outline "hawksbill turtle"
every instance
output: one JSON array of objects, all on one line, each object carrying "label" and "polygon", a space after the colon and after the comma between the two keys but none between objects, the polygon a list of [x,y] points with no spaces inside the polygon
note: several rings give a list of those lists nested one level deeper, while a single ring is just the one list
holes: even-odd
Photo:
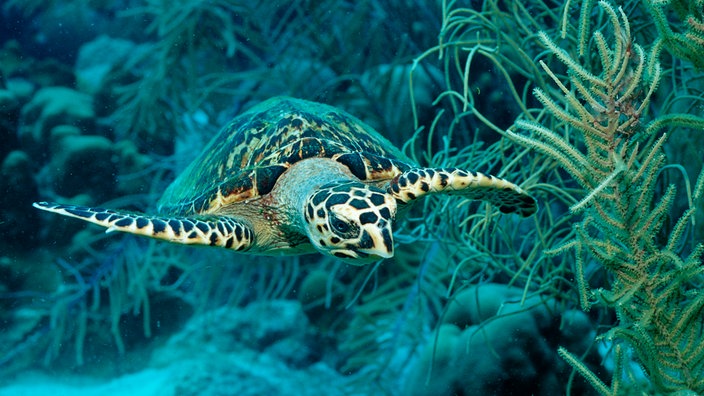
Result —
[{"label": "hawksbill turtle", "polygon": [[442,193],[460,195],[469,199],[489,201],[502,212],[530,216],[537,210],[536,200],[515,184],[495,176],[454,168],[426,168],[418,166],[372,128],[353,116],[332,106],[286,97],[277,97],[258,104],[235,118],[214,137],[202,152],[165,191],[157,206],[159,214],[153,215],[125,211],[42,202],[33,203],[39,209],[81,219],[105,227],[110,231],[121,231],[184,244],[217,246],[251,254],[274,255],[291,255],[318,252],[360,265],[390,257],[394,254],[393,225],[413,201],[427,194]]}]

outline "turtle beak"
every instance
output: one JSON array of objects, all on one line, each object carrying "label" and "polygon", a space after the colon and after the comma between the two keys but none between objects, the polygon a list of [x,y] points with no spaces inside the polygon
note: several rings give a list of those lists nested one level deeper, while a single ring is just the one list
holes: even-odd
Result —
[{"label": "turtle beak", "polygon": [[389,195],[385,195],[385,200],[384,204],[375,207],[376,221],[367,223],[362,220],[360,239],[358,251],[371,257],[375,257],[376,260],[394,257],[394,252],[393,229],[392,227],[397,208],[395,199]]},{"label": "turtle beak", "polygon": [[348,248],[332,249],[330,253],[337,258],[349,264],[360,266],[372,263],[384,259],[393,257],[394,251],[391,223],[390,221],[382,220],[375,224],[369,224],[362,227],[361,236],[357,246],[353,249]]},{"label": "turtle beak", "polygon": [[381,219],[375,224],[363,227],[360,245],[362,248],[358,249],[359,252],[379,259],[391,258],[394,254],[394,248],[392,222],[385,219]]}]

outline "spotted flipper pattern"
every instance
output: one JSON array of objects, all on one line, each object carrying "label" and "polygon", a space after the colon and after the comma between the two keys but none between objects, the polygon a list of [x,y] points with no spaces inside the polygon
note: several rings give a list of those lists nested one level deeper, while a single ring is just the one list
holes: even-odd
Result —
[{"label": "spotted flipper pattern", "polygon": [[32,205],[39,209],[79,219],[102,226],[107,228],[106,232],[119,231],[135,234],[182,244],[216,246],[239,251],[245,251],[253,244],[253,233],[249,227],[233,218],[224,216],[212,217],[173,217],[151,216],[135,213],[80,206],[58,204],[47,202],[37,202]]},{"label": "spotted flipper pattern", "polygon": [[502,213],[517,213],[524,217],[533,215],[537,210],[536,200],[515,184],[503,179],[490,175],[453,168],[416,168],[405,172],[392,180],[389,185],[388,192],[400,203],[408,203],[426,194],[439,193],[464,196],[469,199],[486,201],[499,208]]}]

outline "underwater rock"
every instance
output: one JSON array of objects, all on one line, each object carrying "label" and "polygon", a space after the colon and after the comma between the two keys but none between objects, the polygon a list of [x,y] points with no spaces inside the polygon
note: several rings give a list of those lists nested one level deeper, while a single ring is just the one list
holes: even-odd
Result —
[{"label": "underwater rock", "polygon": [[0,396],[35,395],[120,395],[131,394],[143,396],[163,396],[167,395],[188,396],[221,396],[226,395],[249,396],[275,395],[280,396],[339,396],[352,394],[339,389],[344,380],[323,366],[317,365],[305,371],[291,371],[269,356],[256,354],[248,351],[234,355],[197,353],[184,360],[170,362],[167,366],[147,369],[110,380],[102,381],[91,378],[69,378],[51,377],[44,375],[29,375],[4,387],[0,387]]},{"label": "underwater rock", "polygon": [[211,359],[202,359],[198,362],[180,364],[184,367],[181,374],[171,379],[175,390],[173,394],[187,396],[211,396],[227,395],[250,396],[270,395],[293,396],[330,396],[347,394],[341,388],[345,381],[341,376],[322,364],[316,364],[302,371],[292,370],[270,356],[257,354],[250,351],[243,351],[237,355],[227,356],[211,355]]},{"label": "underwater rock", "polygon": [[21,44],[18,40],[10,39],[0,49],[0,74],[8,80],[17,78],[21,78],[31,82],[34,85],[45,87],[54,86],[74,86],[75,80],[72,69],[68,64],[59,62],[56,58],[48,57],[46,52],[42,52],[39,59],[36,59],[27,53],[34,49],[31,45]]},{"label": "underwater rock", "polygon": [[[101,32],[107,31],[108,21],[105,14],[99,11],[98,3],[88,2],[76,2],[69,1],[56,3],[51,2],[37,3],[35,11],[30,14],[23,14],[31,17],[19,22],[27,26],[24,34],[19,37],[24,50],[31,56],[39,58],[50,57],[66,64],[74,63],[78,49],[81,44],[91,39]],[[36,4],[33,2],[17,2],[18,4],[27,3]],[[125,28],[123,23],[123,33]],[[107,3],[103,6],[107,7]]]},{"label": "underwater rock", "polygon": [[166,344],[154,351],[150,365],[157,368],[181,366],[170,382],[178,395],[217,395],[222,394],[255,395],[269,394],[284,395],[331,395],[342,394],[339,385],[345,382],[344,378],[332,369],[317,361],[315,357],[315,340],[309,336],[309,324],[298,303],[294,301],[279,300],[256,302],[243,308],[233,307],[223,307],[194,317],[186,324],[181,332],[171,337]]},{"label": "underwater rock", "polygon": [[3,116],[3,118],[10,114],[19,108],[20,103],[18,99],[15,94],[11,91],[7,89],[0,89],[0,111]]},{"label": "underwater rock", "polygon": [[30,248],[12,243],[8,249],[0,247],[0,308],[0,380],[0,387],[4,380],[11,378],[12,374],[25,370],[37,362],[36,346],[47,343],[46,331],[47,327],[45,309],[37,302],[45,300],[65,286],[60,269],[52,263],[53,257],[44,250]]},{"label": "underwater rock", "polygon": [[[0,168],[0,206],[4,208],[0,221],[0,232],[3,236],[3,243],[21,241],[30,246],[38,229],[36,225],[38,217],[35,210],[31,207],[31,202],[36,198],[38,194],[32,169],[33,161],[26,152],[16,150],[9,153],[4,159]],[[22,249],[22,245],[17,247]]]},{"label": "underwater rock", "polygon": [[122,196],[141,192],[148,186],[154,183],[153,174],[146,171],[151,167],[154,162],[152,158],[147,155],[140,153],[133,142],[125,140],[121,140],[113,145],[114,155],[118,175],[115,195]]},{"label": "underwater rock", "polygon": [[95,116],[92,99],[89,95],[64,87],[49,87],[38,90],[31,101],[22,108],[19,132],[19,138],[23,148],[31,154],[36,155],[46,155],[46,149],[52,128],[61,125],[71,125],[82,131],[90,131],[95,129]]},{"label": "underwater rock", "polygon": [[[304,312],[310,322],[319,329],[326,330],[330,328],[344,313],[345,306],[343,296],[339,291],[345,287],[329,272],[321,269],[311,271],[301,282],[298,298],[302,306]],[[325,302],[329,297],[329,302]]]},{"label": "underwater rock", "polygon": [[[443,321],[412,368],[406,386],[406,395],[431,395],[435,396],[463,394],[518,394],[551,395],[564,393],[564,379],[572,369],[557,355],[557,346],[561,345],[580,355],[587,349],[582,340],[593,340],[593,333],[585,314],[577,311],[570,311],[560,328],[561,319],[554,300],[541,300],[539,296],[530,297],[521,305],[522,289],[498,284],[488,284],[466,288],[454,298]],[[572,390],[576,393],[588,390],[575,383]],[[571,325],[578,326],[578,331],[570,330]],[[573,337],[579,331],[582,337]]]},{"label": "underwater rock", "polygon": [[27,78],[39,87],[55,87],[59,86],[66,87],[75,87],[75,77],[73,73],[73,68],[69,65],[60,62],[52,58],[38,60],[33,62],[27,74]]},{"label": "underwater rock", "polygon": [[125,67],[126,62],[135,56],[135,52],[139,46],[131,41],[124,39],[112,38],[105,35],[101,35],[97,38],[81,46],[75,66],[75,73],[78,88],[83,92],[93,95],[103,92],[109,91],[106,86],[111,78],[110,74]]},{"label": "underwater rock", "polygon": [[29,81],[23,78],[8,78],[5,84],[7,90],[13,94],[20,104],[24,104],[31,100],[33,94],[35,90],[35,85]]},{"label": "underwater rock", "polygon": [[[70,378],[37,374],[17,375],[11,383],[4,382],[0,387],[0,395],[64,393],[74,395],[122,395],[129,389],[138,390],[140,395],[199,395],[231,395],[250,396],[271,395],[294,396],[319,395],[334,396],[346,394],[343,389],[351,381],[317,359],[309,353],[315,346],[315,340],[309,336],[309,325],[297,301],[274,300],[255,302],[246,307],[223,307],[195,315],[174,335],[154,349],[149,348],[132,352],[130,359],[140,360],[141,371],[110,379],[103,380],[74,373]],[[105,348],[96,338],[91,338],[91,343],[98,343],[97,348]],[[32,322],[27,322],[20,330],[26,333]],[[122,373],[128,364],[124,363],[116,372]],[[111,362],[96,362],[99,366]]]},{"label": "underwater rock", "polygon": [[80,131],[75,127],[60,125],[51,130],[52,152],[50,168],[53,189],[58,194],[65,197],[71,197],[81,194],[87,194],[93,197],[95,201],[102,201],[113,195],[116,183],[117,166],[114,157],[113,143],[103,136],[85,135],[79,135]]},{"label": "underwater rock", "polygon": [[25,66],[26,61],[20,44],[17,40],[11,39],[5,42],[0,49],[0,75],[6,78],[22,71]]},{"label": "underwater rock", "polygon": [[[4,157],[8,152],[19,148],[19,143],[17,133],[17,129],[19,122],[21,108],[30,98],[34,90],[34,85],[28,81],[20,78],[12,78],[4,81],[4,88],[0,88],[0,139],[3,143],[0,147],[0,158]],[[0,77],[0,87],[2,82]]]},{"label": "underwater rock", "polygon": [[243,308],[223,307],[199,316],[193,317],[179,334],[172,337],[165,346],[154,353],[152,363],[158,365],[190,356],[205,345],[220,353],[233,353],[246,349],[270,355],[293,367],[305,367],[313,363],[316,356],[313,343],[309,333],[309,323],[297,301],[273,301],[255,302]]},{"label": "underwater rock", "polygon": [[[126,39],[114,38],[106,35],[102,35],[97,38],[81,46],[75,66],[75,73],[78,89],[93,96],[98,106],[94,107],[99,116],[110,116],[121,108],[125,103],[117,103],[120,98],[125,99],[126,90],[135,89],[140,92],[134,92],[135,97],[151,94],[153,92],[142,90],[143,82],[149,80],[143,74],[154,72],[147,66],[157,62],[153,43],[146,43],[138,44]],[[133,88],[126,88],[134,84]]]},{"label": "underwater rock", "polygon": [[11,91],[7,89],[0,89],[0,140],[4,143],[0,147],[0,158],[4,157],[10,150],[16,149],[18,144],[16,138],[16,128],[18,121],[20,102],[16,95]]},{"label": "underwater rock", "polygon": [[330,278],[330,274],[326,271],[319,269],[318,270],[314,270],[307,274],[303,280],[300,287],[299,300],[304,308],[307,304],[314,304],[318,301],[324,299],[327,294],[327,284]]},{"label": "underwater rock", "polygon": [[473,324],[478,324],[495,316],[501,313],[504,305],[511,301],[519,301],[523,293],[522,289],[508,287],[502,284],[490,283],[467,288],[459,292],[448,304],[445,316],[443,318],[443,323],[453,324],[459,328],[463,329]]}]

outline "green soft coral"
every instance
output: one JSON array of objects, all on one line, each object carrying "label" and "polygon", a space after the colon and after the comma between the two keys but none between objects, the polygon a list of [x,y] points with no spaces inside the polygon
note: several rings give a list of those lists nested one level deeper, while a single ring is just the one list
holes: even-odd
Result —
[{"label": "green soft coral", "polygon": [[704,69],[704,0],[645,0],[646,9],[652,17],[659,34],[659,40],[656,45],[664,47],[675,56],[690,61],[699,69]]},{"label": "green soft coral", "polygon": [[[655,390],[661,393],[684,392],[704,393],[704,347],[700,341],[704,324],[704,269],[701,265],[702,245],[689,246],[689,255],[680,253],[687,244],[682,237],[693,222],[694,207],[685,211],[664,239],[658,237],[668,222],[676,191],[672,184],[661,193],[657,179],[667,165],[662,147],[675,126],[702,127],[704,120],[689,114],[660,116],[656,112],[648,124],[644,124],[649,103],[661,77],[658,44],[648,51],[633,41],[628,18],[624,12],[603,1],[598,4],[614,36],[610,39],[597,30],[592,37],[601,63],[595,67],[586,60],[579,60],[557,45],[544,33],[540,38],[552,54],[567,67],[567,76],[560,76],[541,61],[544,70],[558,87],[558,92],[535,91],[536,96],[553,118],[561,121],[560,129],[552,129],[534,122],[519,120],[509,134],[515,141],[533,148],[559,163],[583,187],[584,197],[570,208],[584,218],[573,226],[574,239],[550,252],[556,254],[572,249],[576,256],[575,270],[582,307],[586,310],[595,305],[610,307],[615,311],[619,322],[601,337],[616,344],[617,360],[621,362],[623,343],[634,351]],[[618,394],[627,370],[623,364],[618,365],[609,388],[564,348],[559,352],[603,394]],[[609,284],[595,290],[590,289],[586,266],[596,261],[608,274]],[[704,172],[698,179],[692,199],[700,201]]]}]

